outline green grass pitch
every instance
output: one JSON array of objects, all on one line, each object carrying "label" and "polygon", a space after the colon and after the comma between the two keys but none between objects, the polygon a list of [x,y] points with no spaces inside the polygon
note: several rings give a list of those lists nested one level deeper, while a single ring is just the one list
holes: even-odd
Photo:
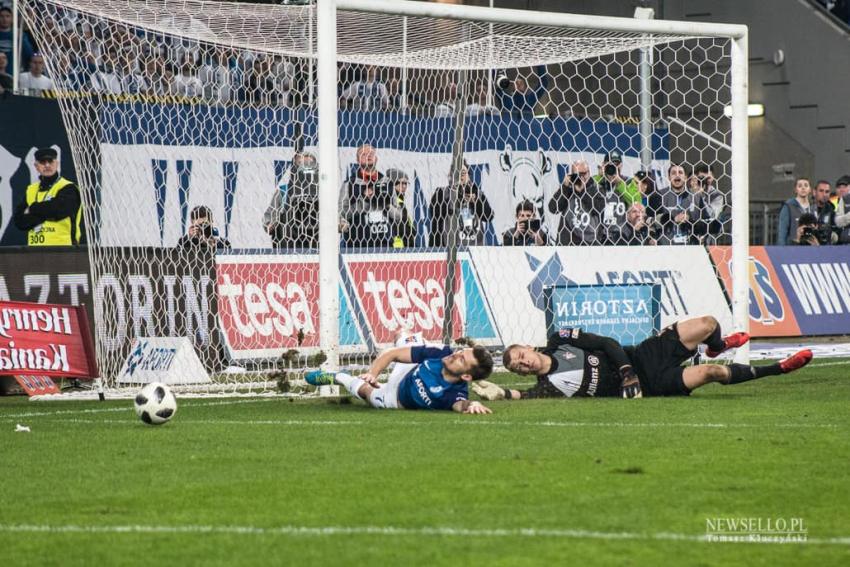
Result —
[{"label": "green grass pitch", "polygon": [[[32,403],[20,398],[0,399],[0,563],[4,565],[430,565],[838,565],[850,565],[850,364],[824,358],[794,375],[764,379],[733,387],[710,385],[687,399],[600,400],[551,400],[492,403],[493,416],[461,416],[447,412],[376,411],[359,404],[273,399],[231,400],[183,400],[174,421],[162,427],[145,426],[136,418],[129,401]],[[803,519],[808,542],[788,544],[706,542],[707,521],[718,518]],[[31,427],[31,433],[15,432],[16,423]],[[494,380],[510,384],[513,377],[501,375]]]}]

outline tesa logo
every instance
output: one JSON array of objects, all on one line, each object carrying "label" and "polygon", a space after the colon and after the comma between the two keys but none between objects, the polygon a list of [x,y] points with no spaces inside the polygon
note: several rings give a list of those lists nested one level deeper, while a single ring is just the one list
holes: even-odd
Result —
[{"label": "tesa logo", "polygon": [[217,273],[220,319],[229,344],[235,350],[279,349],[298,346],[296,335],[301,329],[306,337],[302,346],[318,346],[318,263],[256,263],[248,262],[221,264],[217,265]]},{"label": "tesa logo", "polygon": [[[446,266],[445,261],[433,260],[379,261],[350,261],[347,266],[359,300],[376,342],[381,344],[394,342],[398,330],[406,329],[415,332],[421,332],[426,340],[441,340],[445,314],[444,314]],[[455,279],[456,301],[453,313],[453,338],[463,336],[463,322],[460,314],[463,310],[462,283],[458,266]]]}]

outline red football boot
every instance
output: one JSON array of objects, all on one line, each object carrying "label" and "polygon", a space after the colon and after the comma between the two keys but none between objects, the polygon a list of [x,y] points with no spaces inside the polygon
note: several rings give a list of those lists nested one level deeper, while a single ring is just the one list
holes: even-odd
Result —
[{"label": "red football boot", "polygon": [[715,351],[709,348],[706,348],[705,355],[710,358],[714,358],[718,356],[723,352],[732,348],[737,348],[747,343],[750,339],[750,335],[745,332],[736,332],[723,338],[724,344],[723,348],[719,351]]},{"label": "red football boot", "polygon": [[813,359],[813,355],[812,351],[808,349],[804,349],[790,356],[779,362],[780,367],[783,373],[789,373],[805,366]]}]

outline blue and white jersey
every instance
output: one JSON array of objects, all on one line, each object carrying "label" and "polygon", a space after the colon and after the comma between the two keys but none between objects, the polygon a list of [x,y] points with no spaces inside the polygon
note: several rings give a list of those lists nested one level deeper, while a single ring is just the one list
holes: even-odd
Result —
[{"label": "blue and white jersey", "polygon": [[398,393],[398,402],[404,409],[428,409],[451,410],[453,405],[459,401],[464,401],[468,399],[468,390],[466,381],[455,383],[447,382],[442,375],[443,367],[442,358],[451,355],[454,351],[449,347],[440,347],[415,346],[411,348],[412,362],[419,365],[405,376],[399,384]]}]

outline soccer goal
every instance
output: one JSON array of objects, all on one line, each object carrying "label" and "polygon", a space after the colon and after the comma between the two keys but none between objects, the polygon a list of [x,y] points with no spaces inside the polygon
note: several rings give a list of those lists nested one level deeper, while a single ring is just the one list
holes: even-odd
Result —
[{"label": "soccer goal", "polygon": [[712,313],[726,328],[748,329],[748,272],[747,30],[745,26],[614,18],[386,0],[324,0],[312,5],[268,5],[188,0],[22,0],[23,12],[54,80],[83,195],[95,314],[96,347],[106,389],[120,389],[123,363],[139,337],[188,337],[213,381],[197,388],[208,393],[265,393],[286,389],[291,373],[325,358],[332,366],[357,366],[410,331],[436,343],[467,338],[496,349],[512,343],[543,344],[548,329],[591,316],[627,343],[677,319]]}]

